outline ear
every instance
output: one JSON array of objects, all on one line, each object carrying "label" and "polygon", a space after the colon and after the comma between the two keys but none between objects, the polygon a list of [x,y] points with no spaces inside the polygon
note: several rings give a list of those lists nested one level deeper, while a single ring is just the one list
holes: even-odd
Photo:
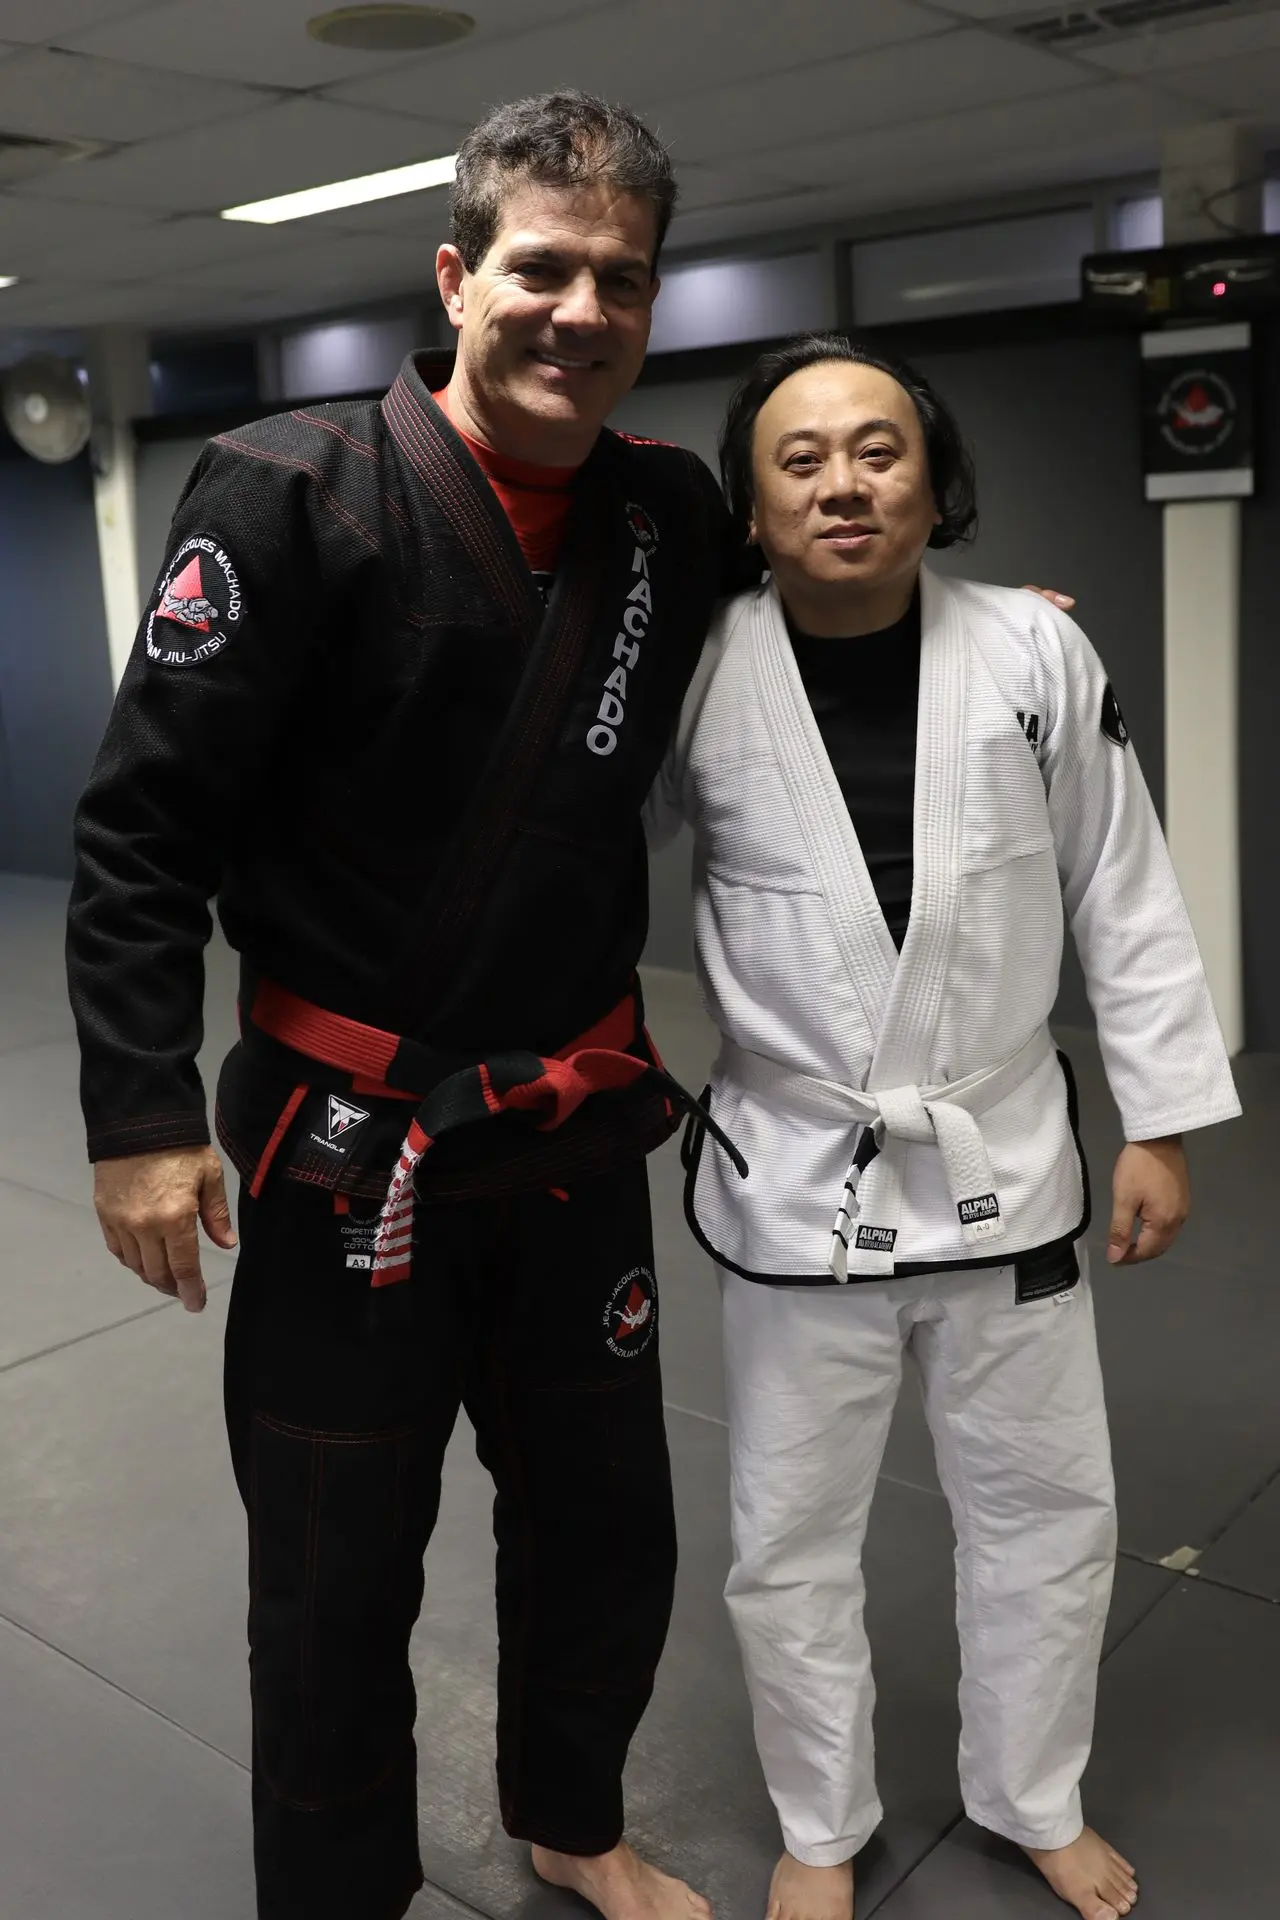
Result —
[{"label": "ear", "polygon": [[747,535],[748,545],[759,545],[759,538],[756,520],[754,512],[749,516]]},{"label": "ear", "polygon": [[456,246],[446,243],[439,247],[436,260],[436,273],[438,289],[450,323],[456,330],[461,331],[464,311],[464,290],[467,274],[460,252]]}]

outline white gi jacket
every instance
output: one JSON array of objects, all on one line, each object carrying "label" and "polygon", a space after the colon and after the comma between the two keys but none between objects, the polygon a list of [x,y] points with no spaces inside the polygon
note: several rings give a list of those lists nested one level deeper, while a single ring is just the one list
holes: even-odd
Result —
[{"label": "white gi jacket", "polygon": [[685,818],[695,831],[694,915],[699,981],[723,1040],[710,1088],[711,1111],[750,1164],[745,1182],[710,1141],[693,1156],[687,1200],[691,1226],[720,1264],[754,1279],[826,1282],[1012,1261],[1066,1253],[1087,1222],[1087,1183],[1074,1125],[1074,1094],[1046,1026],[1058,989],[1065,905],[1084,969],[1110,1087],[1129,1140],[1162,1136],[1218,1122],[1241,1111],[1201,962],[1153,806],[1101,663],[1076,623],[1032,593],[948,580],[924,571],[911,920],[898,956],[797,668],[774,585],[733,599],[718,614],[649,810],[650,841],[660,842]]}]

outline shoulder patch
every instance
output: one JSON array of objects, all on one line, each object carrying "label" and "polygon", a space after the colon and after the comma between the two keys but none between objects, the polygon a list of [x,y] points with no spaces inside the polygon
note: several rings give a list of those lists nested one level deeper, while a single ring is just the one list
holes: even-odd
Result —
[{"label": "shoulder patch", "polygon": [[167,668],[194,665],[211,660],[226,647],[243,618],[244,603],[237,571],[220,542],[210,535],[197,534],[182,542],[166,563],[147,614],[145,638],[148,659]]},{"label": "shoulder patch", "polygon": [[618,438],[630,445],[639,446],[653,446],[669,448],[679,450],[678,443],[674,443],[623,432],[615,429]]},{"label": "shoulder patch", "polygon": [[1130,735],[1111,684],[1108,682],[1104,691],[1101,710],[1100,723],[1102,734],[1123,750],[1129,742]]}]

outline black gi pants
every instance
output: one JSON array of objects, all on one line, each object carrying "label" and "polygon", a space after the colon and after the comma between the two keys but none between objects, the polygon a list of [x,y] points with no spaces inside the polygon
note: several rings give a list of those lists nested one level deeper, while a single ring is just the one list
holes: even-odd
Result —
[{"label": "black gi pants", "polygon": [[408,1329],[369,1332],[369,1271],[346,1261],[368,1242],[369,1216],[336,1215],[333,1195],[272,1175],[259,1200],[241,1199],[241,1246],[227,1330],[226,1405],[233,1460],[250,1527],[250,1663],[254,1726],[253,1806],[260,1920],[399,1920],[423,1879],[418,1854],[414,1692],[407,1647],[424,1591],[423,1555],[437,1516],[442,1460],[460,1405],[474,1423],[478,1456],[494,1478],[499,1656],[496,1771],[506,1831],[563,1852],[602,1853],[618,1843],[623,1825],[621,1775],[630,1740],[647,1704],[669,1621],[677,1551],[659,1374],[651,1222],[642,1162],[575,1186],[564,1201],[548,1193],[419,1209]]}]

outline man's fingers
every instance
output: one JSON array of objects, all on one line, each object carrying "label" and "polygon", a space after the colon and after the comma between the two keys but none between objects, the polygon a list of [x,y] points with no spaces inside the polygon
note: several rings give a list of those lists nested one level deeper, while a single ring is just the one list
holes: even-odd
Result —
[{"label": "man's fingers", "polygon": [[141,1259],[141,1276],[147,1284],[166,1295],[177,1296],[177,1286],[169,1268],[164,1238],[153,1231],[140,1231],[136,1237]]},{"label": "man's fingers", "polygon": [[1182,1224],[1181,1220],[1163,1215],[1142,1218],[1140,1233],[1133,1252],[1134,1262],[1143,1262],[1157,1258],[1169,1249],[1176,1238]]},{"label": "man's fingers", "polygon": [[1036,585],[1028,584],[1023,590],[1036,593],[1064,611],[1071,611],[1076,604],[1075,597],[1056,590],[1043,588]]},{"label": "man's fingers", "polygon": [[206,1289],[201,1269],[195,1218],[188,1216],[167,1233],[165,1243],[168,1270],[174,1283],[174,1290],[187,1312],[200,1312],[206,1303]]},{"label": "man's fingers", "polygon": [[1107,1258],[1110,1265],[1131,1263],[1134,1257],[1133,1234],[1134,1220],[1138,1209],[1135,1205],[1123,1204],[1117,1199],[1108,1235],[1107,1248]]},{"label": "man's fingers", "polygon": [[[145,1278],[140,1250],[135,1236],[121,1227],[112,1231],[117,1245],[112,1247],[112,1251],[125,1267],[141,1279]],[[107,1245],[111,1245],[110,1237]]]},{"label": "man's fingers", "polygon": [[224,1250],[231,1251],[237,1244],[237,1237],[233,1228],[222,1169],[219,1165],[215,1171],[211,1171],[203,1181],[200,1196],[200,1218],[206,1233],[213,1243]]}]

